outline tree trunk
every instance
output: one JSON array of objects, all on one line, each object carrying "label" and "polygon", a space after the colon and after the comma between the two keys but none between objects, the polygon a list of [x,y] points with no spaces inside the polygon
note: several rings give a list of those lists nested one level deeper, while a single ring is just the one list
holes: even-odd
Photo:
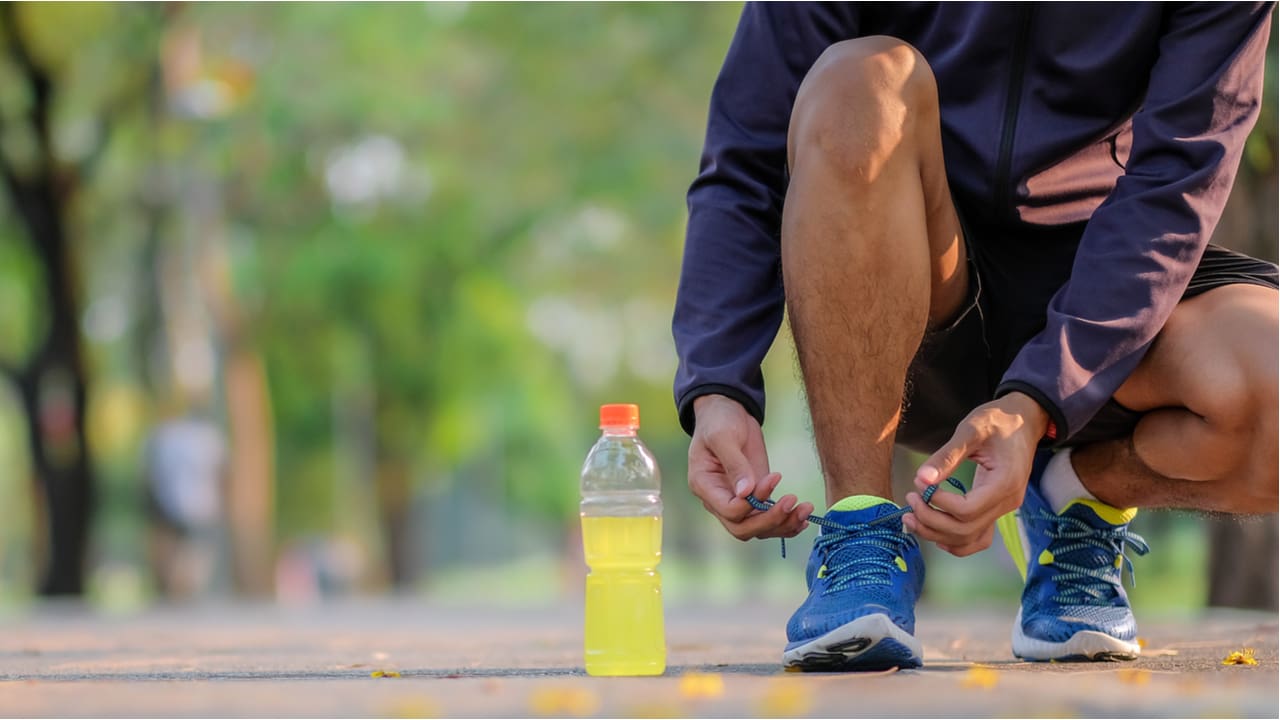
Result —
[{"label": "tree trunk", "polygon": [[92,516],[93,496],[92,474],[85,449],[84,414],[85,387],[83,379],[61,364],[53,363],[40,368],[31,368],[27,377],[17,383],[27,420],[32,467],[43,499],[43,515],[48,521],[40,592],[44,595],[77,595],[83,593],[86,552]]},{"label": "tree trunk", "polygon": [[228,520],[232,537],[232,560],[234,581],[238,591],[251,596],[266,597],[272,592],[275,555],[274,520],[275,507],[274,476],[274,437],[268,385],[264,366],[257,354],[239,345],[232,347],[224,372],[231,446],[228,498]]},{"label": "tree trunk", "polygon": [[51,116],[54,88],[50,75],[31,56],[16,23],[13,4],[0,5],[0,25],[10,55],[32,98],[25,117],[35,142],[34,162],[21,169],[7,157],[0,157],[0,169],[11,204],[21,220],[44,275],[48,313],[47,334],[29,356],[23,367],[7,370],[18,389],[26,416],[32,468],[45,500],[44,516],[48,518],[47,558],[39,591],[46,595],[82,594],[93,498],[93,480],[85,432],[86,383],[79,332],[76,282],[66,218],[68,203],[78,177],[59,168],[51,145]]},{"label": "tree trunk", "polygon": [[410,505],[412,497],[409,470],[405,463],[397,459],[382,458],[379,463],[376,477],[379,513],[384,535],[384,550],[389,579],[393,589],[407,589],[416,579],[415,557],[410,521]]},{"label": "tree trunk", "polygon": [[44,495],[49,526],[48,562],[40,591],[45,594],[80,594],[83,589],[84,562],[90,522],[93,485],[85,426],[87,385],[82,358],[74,277],[63,216],[64,201],[54,186],[51,172],[42,172],[32,180],[20,179],[10,166],[4,165],[5,179],[14,205],[26,226],[46,281],[48,316],[48,333],[25,366],[11,372],[23,404],[27,422],[32,468]]},{"label": "tree trunk", "polygon": [[1280,560],[1277,556],[1278,530],[1277,516],[1254,518],[1215,517],[1208,521],[1208,531],[1210,544],[1208,605],[1218,607],[1248,608],[1274,611],[1280,604],[1276,568]]}]

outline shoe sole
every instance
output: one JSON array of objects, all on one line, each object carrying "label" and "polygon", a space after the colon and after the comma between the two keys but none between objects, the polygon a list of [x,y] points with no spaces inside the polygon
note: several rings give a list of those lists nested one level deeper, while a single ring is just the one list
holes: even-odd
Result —
[{"label": "shoe sole", "polygon": [[918,641],[896,625],[885,614],[875,614],[858,618],[815,639],[786,650],[782,659],[785,667],[809,671],[865,671],[920,667],[922,663],[922,649]]},{"label": "shoe sole", "polygon": [[1130,643],[1097,631],[1079,631],[1064,642],[1052,642],[1026,636],[1022,630],[1022,613],[1019,609],[1012,633],[1012,647],[1014,655],[1021,659],[1032,661],[1133,661],[1140,655],[1141,647],[1136,643]]}]

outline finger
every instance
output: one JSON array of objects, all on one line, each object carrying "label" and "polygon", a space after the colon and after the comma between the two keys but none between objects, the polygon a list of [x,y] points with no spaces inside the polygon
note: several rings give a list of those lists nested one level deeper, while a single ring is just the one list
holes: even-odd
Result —
[{"label": "finger", "polygon": [[807,502],[797,504],[788,517],[786,524],[778,530],[781,537],[794,537],[798,535],[808,528],[809,524],[808,518],[813,512],[814,508],[812,504]]},{"label": "finger", "polygon": [[759,482],[753,484],[740,481],[735,489],[735,495],[739,498],[745,498],[748,494],[753,495],[759,500],[768,500],[773,492],[781,481],[781,473],[770,473],[761,478]]},{"label": "finger", "polygon": [[718,516],[724,517],[726,513],[732,513],[732,504],[735,499],[734,491],[726,484],[723,476],[718,473],[704,472],[691,473],[689,484],[691,492],[700,499],[707,510]]},{"label": "finger", "polygon": [[920,522],[910,514],[903,518],[904,527],[912,534],[921,540],[937,543],[941,548],[944,544],[953,543],[956,540],[945,535],[920,523]]},{"label": "finger", "polygon": [[949,475],[967,458],[976,443],[976,434],[970,425],[962,423],[950,440],[926,460],[917,471],[915,478],[916,487],[922,491],[929,485],[936,484]]},{"label": "finger", "polygon": [[[758,477],[737,443],[729,436],[713,436],[708,439],[708,448],[724,469],[725,476],[733,486],[733,495],[740,498],[745,496],[756,486]],[[747,492],[741,492],[745,488]]]},{"label": "finger", "polygon": [[993,530],[985,533],[975,541],[964,545],[943,547],[939,545],[940,548],[957,557],[964,557],[972,555],[987,549],[991,546],[993,539]]},{"label": "finger", "polygon": [[1025,484],[1011,470],[1003,469],[988,471],[980,471],[967,498],[971,498],[976,507],[990,508],[990,511],[998,515],[1020,506],[1025,492]]},{"label": "finger", "polygon": [[797,507],[797,498],[793,495],[786,495],[767,511],[754,514],[739,522],[725,525],[735,537],[744,540],[755,538],[777,537],[782,529],[786,527],[792,511]]},{"label": "finger", "polygon": [[761,513],[746,500],[746,496],[754,495],[757,500],[767,500],[782,481],[782,473],[770,473],[761,479],[758,488],[747,479],[740,479],[735,488],[727,488],[715,480],[704,485],[709,489],[705,496],[696,489],[693,494],[703,498],[703,507],[719,518],[727,529],[733,532],[731,525],[736,525],[749,518]]},{"label": "finger", "polygon": [[909,493],[906,499],[912,510],[910,516],[914,522],[913,524],[927,534],[927,539],[955,544],[970,543],[980,529],[975,524],[959,520],[946,513],[929,507],[920,496],[914,493]]},{"label": "finger", "polygon": [[761,478],[770,473],[770,468],[767,451],[764,443],[763,436],[758,425],[751,423],[746,441],[743,446],[743,453],[756,478]]},{"label": "finger", "polygon": [[722,523],[735,538],[745,541],[755,538],[770,537],[770,533],[784,524],[789,510],[793,508],[786,497],[766,511],[755,513],[739,521],[732,522],[722,519]]},{"label": "finger", "polygon": [[989,471],[980,468],[969,493],[963,496],[948,493],[944,498],[941,492],[934,495],[932,505],[962,521],[978,527],[992,526],[1000,516],[1019,507],[1023,501],[1020,490],[1025,491],[1025,485],[1019,483],[1007,468]]},{"label": "finger", "polygon": [[[931,497],[927,506],[938,511],[945,513],[962,522],[967,522],[982,517],[987,509],[986,504],[990,498],[988,493],[976,494],[972,492],[962,495],[958,493],[946,492],[940,488]],[[918,495],[921,501],[923,504],[923,497]]]},{"label": "finger", "polygon": [[705,455],[719,465],[720,472],[705,468],[691,475],[690,485],[694,493],[702,500],[705,507],[723,521],[738,522],[756,511],[743,499],[756,486],[756,479],[750,464],[730,434],[711,434],[704,439]]}]

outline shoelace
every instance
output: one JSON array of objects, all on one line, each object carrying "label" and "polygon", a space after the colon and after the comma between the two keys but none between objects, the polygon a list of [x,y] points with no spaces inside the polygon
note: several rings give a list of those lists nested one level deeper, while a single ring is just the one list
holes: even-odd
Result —
[{"label": "shoelace", "polygon": [[1122,574],[1121,569],[1109,563],[1102,567],[1088,568],[1060,558],[1078,550],[1090,549],[1102,551],[1110,557],[1122,558],[1124,569],[1128,570],[1131,587],[1137,585],[1133,564],[1125,551],[1127,546],[1140,556],[1147,554],[1150,549],[1144,538],[1121,527],[1103,530],[1076,518],[1052,514],[1040,509],[1041,519],[1048,523],[1047,533],[1051,539],[1048,551],[1054,555],[1053,565],[1057,571],[1052,579],[1062,589],[1052,597],[1055,602],[1064,605],[1079,604],[1101,606],[1110,605],[1109,592],[1114,584],[1113,573]]},{"label": "shoelace", "polygon": [[[891,585],[893,570],[898,569],[894,559],[905,556],[907,550],[918,546],[918,542],[914,536],[884,527],[877,527],[868,523],[848,526],[841,530],[824,532],[814,541],[814,548],[824,560],[825,571],[821,575],[828,580],[822,594],[837,592],[851,586]],[[880,553],[871,549],[878,548]]]},{"label": "shoelace", "polygon": [[[844,536],[855,535],[867,528],[896,520],[911,512],[910,506],[906,506],[868,522],[850,526],[843,525],[818,514],[811,514],[806,519],[810,522],[828,531],[816,540],[814,546],[829,534],[839,534]],[[776,503],[771,500],[760,500],[749,494],[745,499],[754,509],[764,512],[773,507]],[[926,505],[941,485],[937,484],[926,487],[921,496]],[[961,496],[967,492],[965,486],[956,478],[948,477],[946,482],[959,490]],[[781,554],[784,559],[786,555],[785,538],[781,538]]]}]

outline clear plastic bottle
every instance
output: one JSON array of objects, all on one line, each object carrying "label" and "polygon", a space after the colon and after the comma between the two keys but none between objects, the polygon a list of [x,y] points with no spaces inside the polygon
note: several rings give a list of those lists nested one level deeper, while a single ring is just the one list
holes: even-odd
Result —
[{"label": "clear plastic bottle", "polygon": [[637,436],[640,409],[635,405],[613,404],[600,407],[601,436],[584,461],[580,480],[581,498],[580,511],[585,559],[590,569],[586,582],[584,644],[586,671],[592,675],[657,675],[665,672],[665,641],[660,577],[657,568],[661,558],[662,510],[660,473],[652,455]]}]

